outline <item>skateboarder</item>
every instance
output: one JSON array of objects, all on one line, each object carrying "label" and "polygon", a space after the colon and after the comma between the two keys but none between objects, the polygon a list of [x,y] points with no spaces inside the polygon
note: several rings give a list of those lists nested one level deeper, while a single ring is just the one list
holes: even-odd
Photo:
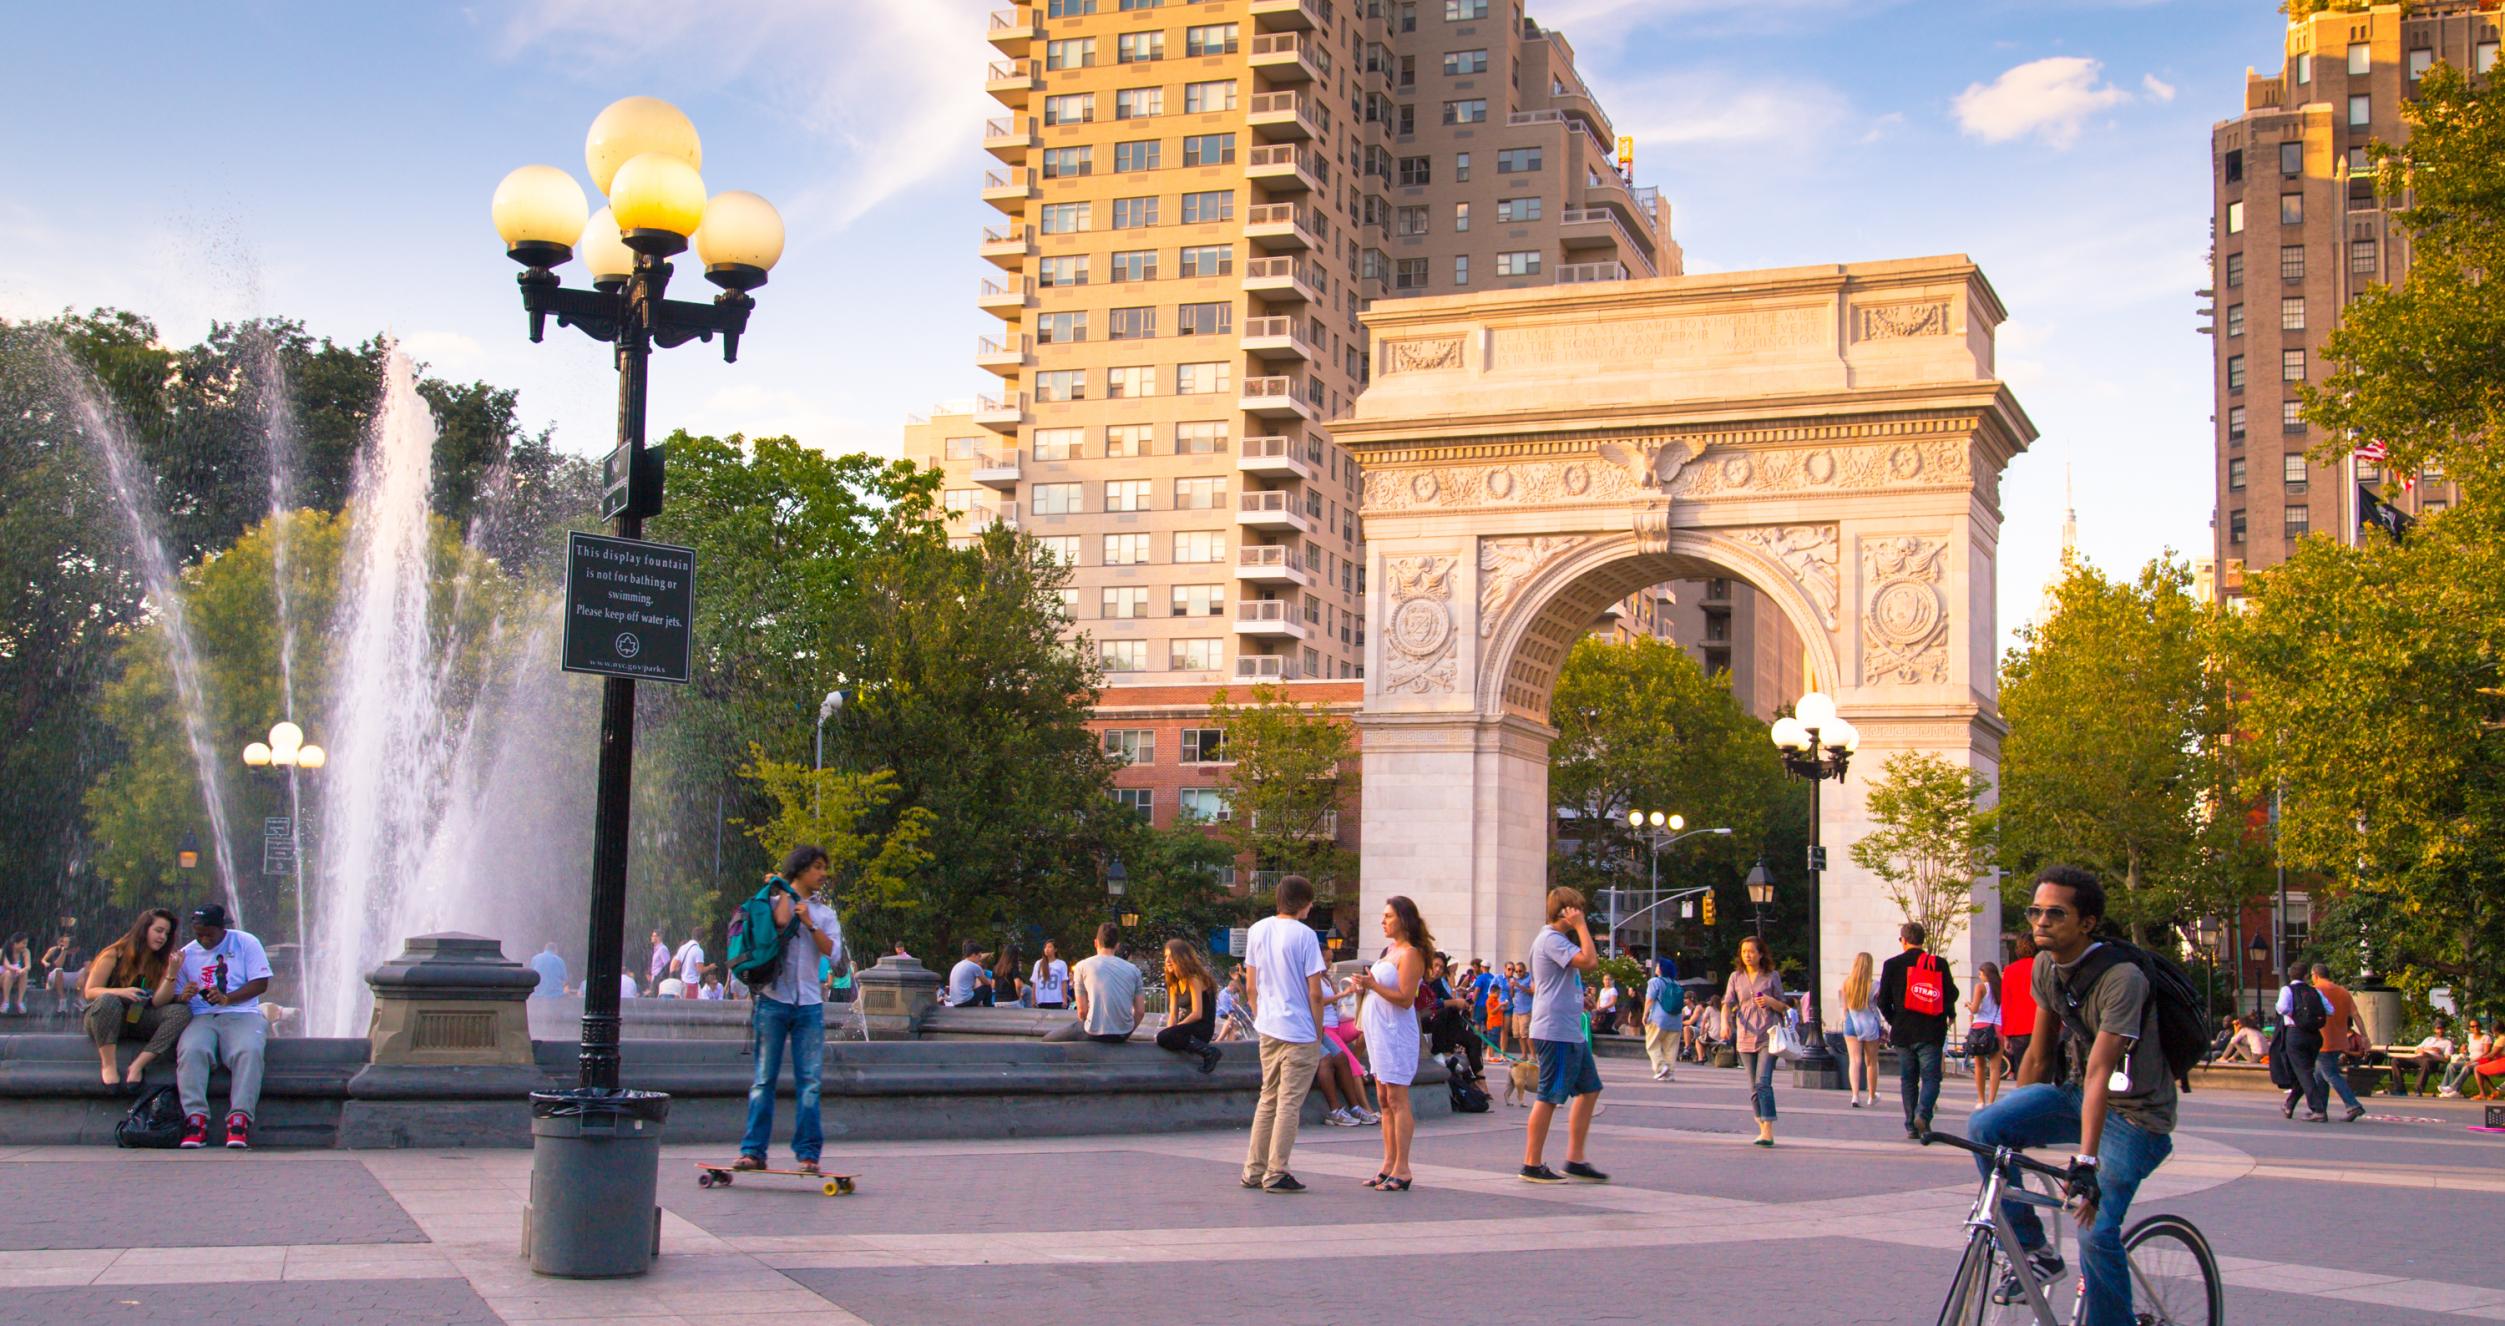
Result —
[{"label": "skateboarder", "polygon": [[779,876],[799,897],[798,907],[778,892],[773,901],[775,924],[788,935],[776,975],[753,1002],[752,1022],[756,1052],[746,1128],[734,1170],[765,1170],[772,1133],[776,1089],[786,1042],[790,1049],[796,1100],[792,1145],[799,1172],[816,1175],[822,1144],[820,1101],[824,1032],[823,1002],[817,975],[821,956],[841,964],[840,927],[836,913],[816,897],[828,874],[828,854],[818,846],[800,845],[787,854]]}]

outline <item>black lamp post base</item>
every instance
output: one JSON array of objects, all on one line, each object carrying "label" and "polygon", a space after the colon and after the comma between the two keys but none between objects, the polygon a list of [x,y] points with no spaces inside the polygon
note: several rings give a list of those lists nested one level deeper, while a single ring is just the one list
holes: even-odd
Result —
[{"label": "black lamp post base", "polygon": [[1825,1090],[1843,1089],[1846,1085],[1844,1067],[1827,1046],[1823,1028],[1813,1019],[1802,1026],[1801,1035],[1804,1045],[1803,1052],[1793,1063],[1793,1086],[1800,1089]]}]

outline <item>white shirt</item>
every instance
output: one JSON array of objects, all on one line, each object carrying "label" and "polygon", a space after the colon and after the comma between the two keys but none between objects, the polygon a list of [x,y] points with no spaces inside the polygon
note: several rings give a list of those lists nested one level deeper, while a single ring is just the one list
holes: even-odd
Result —
[{"label": "white shirt", "polygon": [[[814,936],[806,930],[794,926],[794,932],[785,942],[784,953],[774,978],[761,993],[764,997],[795,1006],[819,1005],[824,1002],[818,978],[821,956]],[[844,951],[839,919],[833,909],[812,896],[802,902],[811,924],[833,941],[833,950],[823,956],[840,966]]]},{"label": "white shirt", "polygon": [[631,999],[639,997],[639,991],[638,986],[631,974],[622,972],[620,978],[621,983],[620,994],[621,999]]},{"label": "white shirt", "polygon": [[670,951],[663,942],[656,940],[651,953],[648,974],[648,979],[657,981],[667,968],[670,961]]},{"label": "white shirt", "polygon": [[1618,1002],[1619,990],[1617,986],[1604,986],[1596,993],[1596,1011],[1603,1011],[1614,1009]]},{"label": "white shirt", "polygon": [[972,958],[964,958],[951,969],[948,985],[948,1002],[950,1006],[964,1006],[971,1003],[984,970],[979,962]]},{"label": "white shirt", "polygon": [[691,939],[678,950],[673,960],[683,981],[692,984],[699,982],[705,961],[705,951],[696,940]]},{"label": "white shirt", "polygon": [[1066,988],[1070,973],[1068,965],[1061,959],[1055,958],[1048,961],[1039,959],[1032,969],[1031,982],[1037,1004],[1066,1003]]},{"label": "white shirt", "polygon": [[[195,939],[178,951],[181,965],[177,989],[198,983],[222,961],[224,968],[221,991],[233,991],[254,980],[269,978],[273,973],[260,940],[245,931],[228,928],[215,948],[204,951]],[[216,1006],[195,995],[188,1001],[194,1016],[262,1016],[258,1000]]]},{"label": "white shirt", "polygon": [[1298,918],[1274,915],[1252,925],[1247,937],[1245,962],[1256,975],[1254,1030],[1262,1036],[1293,1043],[1313,1043],[1318,1037],[1308,996],[1308,979],[1327,970],[1314,929]]}]

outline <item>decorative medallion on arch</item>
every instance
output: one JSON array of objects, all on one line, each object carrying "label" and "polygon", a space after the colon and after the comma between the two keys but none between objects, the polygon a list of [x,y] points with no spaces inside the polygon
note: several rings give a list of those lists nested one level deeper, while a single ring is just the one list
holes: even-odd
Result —
[{"label": "decorative medallion on arch", "polygon": [[1949,610],[1943,590],[1946,544],[1913,535],[1864,540],[1860,552],[1868,598],[1864,607],[1861,680],[1864,685],[1933,684],[1948,681]]},{"label": "decorative medallion on arch", "polygon": [[1429,694],[1454,691],[1457,682],[1456,629],[1452,602],[1453,578],[1456,560],[1448,555],[1388,558],[1391,599],[1383,633],[1390,666],[1384,684],[1387,692]]}]

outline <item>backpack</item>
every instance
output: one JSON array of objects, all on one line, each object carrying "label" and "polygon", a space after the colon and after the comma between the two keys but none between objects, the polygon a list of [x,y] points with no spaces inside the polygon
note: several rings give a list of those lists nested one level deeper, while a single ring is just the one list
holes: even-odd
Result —
[{"label": "backpack", "polygon": [[125,1118],[115,1124],[115,1140],[119,1147],[143,1149],[174,1149],[179,1144],[184,1118],[177,1089],[172,1086],[159,1086],[132,1105]]},{"label": "backpack", "polygon": [[1448,1076],[1448,1088],[1451,1112],[1458,1114],[1472,1114],[1489,1112],[1491,1101],[1489,1094],[1472,1079],[1466,1058],[1456,1051],[1447,1055],[1444,1061]]},{"label": "backpack", "polygon": [[2209,1046],[2208,1024],[2199,990],[2179,964],[2165,956],[2122,941],[2105,940],[2068,979],[2056,979],[2056,989],[2066,1040],[2076,1042],[2076,1064],[2083,1069],[2092,1040],[2079,1011],[2086,995],[2108,970],[2127,961],[2136,965],[2146,979],[2149,1003],[2155,1016],[2157,1039],[2168,1074],[2182,1091],[2189,1091],[2189,1072],[2200,1063]]},{"label": "backpack", "polygon": [[1903,1007],[1906,1012],[1920,1015],[1939,1016],[1946,1012],[1946,1003],[1942,968],[1938,958],[1926,952],[1921,954],[1906,973]]},{"label": "backpack", "polygon": [[2317,1034],[2328,1022],[2328,1007],[2320,993],[2309,984],[2295,984],[2290,987],[2294,992],[2291,999],[2290,1023],[2301,1031]]},{"label": "backpack", "polygon": [[[785,943],[798,921],[799,898],[780,876],[770,876],[766,884],[735,910],[727,931],[726,958],[731,976],[746,983],[753,990],[770,985],[779,974]],[[778,928],[773,921],[773,896],[778,891],[794,899],[793,925]]]}]

